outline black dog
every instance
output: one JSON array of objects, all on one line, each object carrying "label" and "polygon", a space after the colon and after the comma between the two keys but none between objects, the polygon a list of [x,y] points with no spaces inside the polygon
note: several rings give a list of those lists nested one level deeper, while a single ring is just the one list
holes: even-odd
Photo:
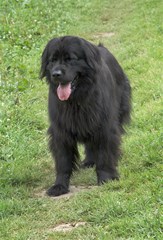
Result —
[{"label": "black dog", "polygon": [[96,46],[85,40],[78,37],[66,36],[65,37],[55,38],[48,42],[42,55],[41,78],[46,77],[49,87],[49,107],[50,127],[48,132],[50,136],[49,145],[56,163],[56,172],[57,174],[55,184],[47,191],[48,195],[57,196],[68,192],[70,177],[73,171],[77,166],[77,161],[79,156],[77,146],[78,142],[84,143],[85,147],[86,157],[82,165],[84,167],[92,167],[95,163],[98,182],[99,185],[109,180],[118,179],[117,165],[120,152],[120,147],[121,135],[123,132],[123,124],[129,122],[130,118],[130,106],[131,90],[129,82],[122,69],[112,54],[102,45]]}]

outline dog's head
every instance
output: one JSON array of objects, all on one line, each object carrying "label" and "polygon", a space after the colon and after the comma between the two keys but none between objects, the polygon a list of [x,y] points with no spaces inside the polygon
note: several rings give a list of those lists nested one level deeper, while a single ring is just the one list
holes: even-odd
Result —
[{"label": "dog's head", "polygon": [[77,37],[67,36],[66,37],[56,38],[49,41],[43,52],[42,57],[41,74],[41,78],[46,77],[48,83],[56,89],[57,96],[61,101],[68,100],[70,96],[74,95],[82,89],[82,92],[88,93],[91,86],[95,81],[95,77],[100,61],[100,54],[98,48],[92,44],[83,39]]}]

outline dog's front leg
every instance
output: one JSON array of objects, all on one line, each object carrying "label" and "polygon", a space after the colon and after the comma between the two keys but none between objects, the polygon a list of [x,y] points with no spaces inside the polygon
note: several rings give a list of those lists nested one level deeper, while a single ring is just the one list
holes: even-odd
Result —
[{"label": "dog's front leg", "polygon": [[56,176],[55,184],[51,187],[48,189],[47,194],[50,196],[58,196],[67,193],[69,190],[69,183],[72,172],[75,169],[78,156],[77,144],[70,144],[57,140],[57,143],[53,137],[50,141],[50,149],[55,160]]}]

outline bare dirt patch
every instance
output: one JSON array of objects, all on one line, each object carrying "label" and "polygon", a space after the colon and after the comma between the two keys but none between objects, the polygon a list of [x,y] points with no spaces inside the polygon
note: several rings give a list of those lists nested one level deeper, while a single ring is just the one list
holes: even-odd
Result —
[{"label": "bare dirt patch", "polygon": [[[52,197],[50,197],[54,199],[58,200],[56,199],[68,198],[74,195],[79,192],[86,191],[86,190],[95,188],[95,186],[70,186],[70,187],[69,191],[70,190],[67,194],[59,195],[61,196]],[[39,197],[43,197],[47,196],[46,192],[44,189],[43,191],[36,193],[35,196]]]},{"label": "bare dirt patch", "polygon": [[60,224],[54,227],[49,229],[50,232],[65,232],[70,231],[78,227],[86,225],[86,222],[78,222],[76,223],[68,223]]},{"label": "bare dirt patch", "polygon": [[98,32],[100,33],[96,33],[94,36],[93,34],[94,38],[109,38],[114,36],[116,34],[113,32]]}]

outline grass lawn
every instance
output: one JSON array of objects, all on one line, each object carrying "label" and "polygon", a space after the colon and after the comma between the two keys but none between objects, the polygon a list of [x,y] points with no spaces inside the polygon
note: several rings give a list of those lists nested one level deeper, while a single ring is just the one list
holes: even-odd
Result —
[{"label": "grass lawn", "polygon": [[[161,94],[163,87],[161,54],[163,34],[162,18],[163,14],[163,1],[159,0],[78,0],[74,1],[68,0],[61,1],[57,0],[2,0],[0,11],[1,24],[0,31],[1,52],[0,58],[0,169],[0,240],[23,240],[27,239],[38,240],[46,239],[51,240],[93,240],[154,239],[161,240],[162,229],[161,222],[161,164],[163,156],[161,147],[163,138],[161,134],[162,123]],[[111,182],[96,188],[96,176],[94,170],[81,170],[73,176],[71,184],[87,186],[88,184],[95,187],[77,193],[71,197],[55,200],[46,196],[42,197],[40,193],[51,185],[54,179],[54,165],[48,150],[46,131],[48,126],[47,107],[47,98],[48,90],[45,82],[39,80],[40,57],[44,47],[49,39],[62,35],[78,35],[95,43],[102,42],[116,57],[123,67],[131,82],[133,93],[133,102],[132,123],[127,129],[127,134],[123,138],[122,148],[124,153],[119,165],[121,177],[119,182]],[[80,222],[86,223],[69,231],[56,231],[55,227],[61,224],[74,224]],[[83,156],[83,150],[81,146],[81,159]]]}]

